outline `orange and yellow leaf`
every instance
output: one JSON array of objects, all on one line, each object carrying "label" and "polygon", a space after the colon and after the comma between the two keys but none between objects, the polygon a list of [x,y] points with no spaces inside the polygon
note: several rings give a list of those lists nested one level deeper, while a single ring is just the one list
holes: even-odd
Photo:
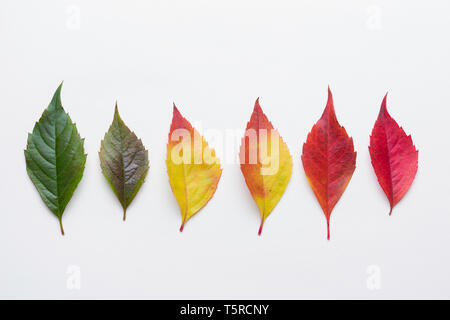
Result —
[{"label": "orange and yellow leaf", "polygon": [[257,98],[250,121],[247,124],[245,135],[242,140],[240,151],[241,170],[251,194],[259,209],[261,218],[261,223],[258,234],[260,235],[265,221],[281,198],[286,188],[291,176],[292,170],[292,158],[290,154],[289,149],[271,123],[263,112]]}]

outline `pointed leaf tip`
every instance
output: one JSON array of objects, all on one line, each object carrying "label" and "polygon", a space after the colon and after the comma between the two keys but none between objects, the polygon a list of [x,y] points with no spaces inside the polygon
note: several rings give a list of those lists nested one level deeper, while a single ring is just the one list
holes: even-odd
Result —
[{"label": "pointed leaf tip", "polygon": [[326,106],[322,114],[321,118],[324,119],[328,119],[337,122],[337,119],[334,107],[333,98],[332,93],[330,87],[328,87],[328,96]]},{"label": "pointed leaf tip", "polygon": [[328,94],[327,105],[329,104],[333,104],[333,96],[330,88],[328,85]]},{"label": "pointed leaf tip", "polygon": [[62,81],[58,87],[57,88],[55,92],[54,96],[59,95],[61,94],[62,88],[64,82]]},{"label": "pointed leaf tip", "polygon": [[185,122],[183,117],[181,113],[178,108],[177,108],[175,104],[173,106],[173,113],[172,120],[172,124],[177,123],[183,123]]},{"label": "pointed leaf tip", "polygon": [[258,97],[255,102],[253,111],[259,113],[263,113],[262,109],[259,102],[259,97]]},{"label": "pointed leaf tip", "polygon": [[180,112],[174,102],[173,104],[173,116],[176,117],[174,116],[179,117],[181,117],[181,113]]},{"label": "pointed leaf tip", "polygon": [[329,85],[328,87],[328,92],[327,105],[327,107],[330,103],[333,108],[333,96]]},{"label": "pointed leaf tip", "polygon": [[387,92],[382,101],[382,103],[380,108],[380,112],[379,115],[381,116],[383,114],[389,115],[388,111],[387,110]]},{"label": "pointed leaf tip", "polygon": [[63,83],[61,83],[56,90],[48,107],[49,110],[62,108],[61,93],[61,91]]}]

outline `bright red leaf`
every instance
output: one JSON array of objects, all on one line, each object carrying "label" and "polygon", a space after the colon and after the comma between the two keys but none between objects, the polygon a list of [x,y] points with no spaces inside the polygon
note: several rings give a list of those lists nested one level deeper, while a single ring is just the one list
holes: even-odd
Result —
[{"label": "bright red leaf", "polygon": [[372,164],[380,184],[390,203],[390,215],[394,206],[402,199],[412,184],[418,168],[418,152],[413,144],[412,140],[389,114],[386,107],[387,94],[383,100],[379,114],[371,134],[369,150]]},{"label": "bright red leaf", "polygon": [[348,136],[346,130],[338,122],[335,113],[331,91],[328,88],[328,99],[326,107],[319,121],[314,125],[303,146],[302,161],[305,172],[309,183],[321,206],[327,221],[327,238],[330,239],[330,217],[333,209],[345,190],[350,180],[355,169],[356,157],[352,138]]}]

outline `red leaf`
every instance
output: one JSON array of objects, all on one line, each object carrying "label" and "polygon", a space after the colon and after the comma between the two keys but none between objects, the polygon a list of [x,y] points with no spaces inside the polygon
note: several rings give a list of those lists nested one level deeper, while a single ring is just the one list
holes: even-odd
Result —
[{"label": "red leaf", "polygon": [[390,210],[389,215],[391,215],[393,207],[401,200],[408,190],[412,183],[416,174],[418,167],[418,152],[413,144],[412,140],[389,114],[386,107],[387,94],[383,100],[379,114],[371,134],[369,150],[373,167],[377,176],[378,180],[390,203]]},{"label": "red leaf", "polygon": [[311,187],[319,202],[326,217],[327,223],[327,238],[330,239],[330,220],[331,212],[345,190],[350,180],[355,169],[356,153],[354,150],[353,141],[347,134],[346,130],[338,122],[335,113],[332,96],[330,89],[328,87],[328,99],[326,107],[319,121],[314,125],[303,146],[302,161],[306,176]]}]

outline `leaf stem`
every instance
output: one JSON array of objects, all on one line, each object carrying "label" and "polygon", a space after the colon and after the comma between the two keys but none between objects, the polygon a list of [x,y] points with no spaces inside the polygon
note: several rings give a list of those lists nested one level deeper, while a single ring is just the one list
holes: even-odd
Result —
[{"label": "leaf stem", "polygon": [[123,211],[123,221],[126,221],[126,208],[124,208]]},{"label": "leaf stem", "polygon": [[262,236],[261,235],[263,229],[264,221],[262,221],[258,232],[258,236]]},{"label": "leaf stem", "polygon": [[65,235],[62,222],[62,218],[61,217],[57,218],[59,219],[60,228],[61,230],[61,234],[64,236]]},{"label": "leaf stem", "polygon": [[327,240],[330,240],[330,226],[329,217],[327,220]]}]

